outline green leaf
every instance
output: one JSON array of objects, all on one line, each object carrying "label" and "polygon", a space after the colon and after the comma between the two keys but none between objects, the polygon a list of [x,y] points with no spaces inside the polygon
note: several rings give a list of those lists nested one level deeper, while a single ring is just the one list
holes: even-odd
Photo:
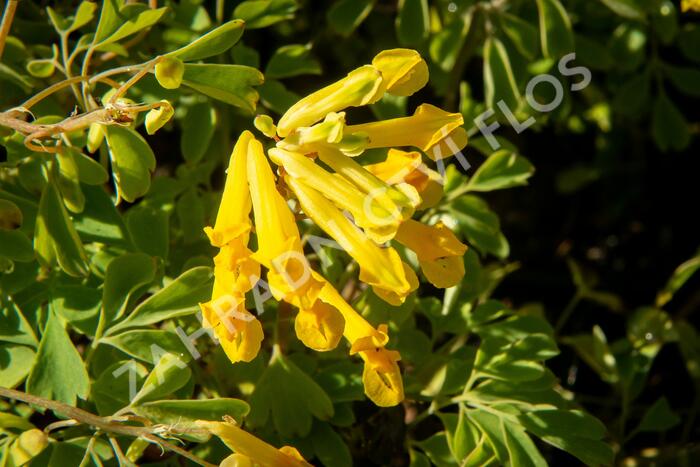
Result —
[{"label": "green leaf", "polygon": [[264,80],[262,73],[254,68],[240,65],[198,64],[185,64],[184,84],[206,95],[224,102],[253,112],[258,99],[258,92],[251,86],[257,86],[262,84]]},{"label": "green leaf", "polygon": [[504,434],[501,427],[501,417],[480,409],[468,410],[467,414],[471,422],[475,424],[486,437],[495,455],[502,464],[506,464],[508,460],[508,452]]},{"label": "green leaf", "polygon": [[678,266],[675,270],[662,290],[657,294],[656,303],[656,307],[662,307],[671,300],[673,296],[700,268],[700,253],[694,257]]},{"label": "green leaf", "polygon": [[275,80],[267,80],[259,89],[260,95],[265,106],[280,115],[282,115],[293,105],[302,97],[286,89],[284,85],[280,82]]},{"label": "green leaf", "polygon": [[109,176],[106,170],[100,163],[73,147],[66,147],[67,151],[72,153],[78,172],[78,176],[81,182],[90,185],[103,185],[109,180]]},{"label": "green leaf", "polygon": [[48,78],[54,74],[55,70],[55,63],[54,59],[36,59],[28,62],[26,66],[27,72],[34,77],[39,78]]},{"label": "green leaf", "polygon": [[182,232],[183,239],[185,244],[190,244],[198,242],[205,238],[203,228],[206,222],[206,217],[204,201],[198,193],[197,189],[193,187],[189,189],[181,196],[177,199],[176,206],[176,211],[179,225]]},{"label": "green leaf", "polygon": [[64,285],[51,289],[51,305],[54,310],[61,318],[65,320],[74,328],[86,335],[94,337],[98,323],[102,296],[99,290],[81,285]]},{"label": "green leaf", "polygon": [[[155,9],[151,9],[143,5],[130,4],[122,7],[116,15],[116,22],[117,28],[104,38],[99,38],[99,27],[95,37],[94,48],[100,48],[119,41],[142,30],[150,27],[157,23],[169,9],[166,7]],[[112,3],[108,0],[107,4]]]},{"label": "green leaf", "polygon": [[59,169],[59,173],[57,185],[67,208],[72,212],[79,213],[84,209],[85,203],[85,198],[80,186],[79,177],[79,171],[74,151],[68,151],[62,150],[57,153],[57,157]]},{"label": "green leaf", "polygon": [[213,271],[210,267],[200,266],[188,270],[143,302],[121,322],[110,328],[109,333],[131,327],[146,326],[168,319],[195,314],[199,309],[199,303],[207,301],[211,293],[213,285]]},{"label": "green leaf", "polygon": [[155,155],[144,138],[133,129],[117,125],[110,125],[105,127],[105,132],[111,160],[118,196],[129,202],[134,201],[147,193],[150,186],[151,173],[155,168],[156,164]]},{"label": "green leaf", "polygon": [[451,22],[433,36],[430,42],[429,50],[430,56],[434,63],[438,65],[441,70],[448,72],[454,68],[458,54],[467,35],[471,26],[473,16],[470,9],[469,13],[464,16],[462,21],[456,20]]},{"label": "green leaf", "polygon": [[93,19],[98,6],[95,2],[85,0],[80,3],[72,20],[70,21],[62,17],[49,6],[47,8],[47,12],[54,27],[57,31],[66,34],[81,28]]},{"label": "green leaf", "polygon": [[332,29],[344,36],[348,36],[362,23],[372,10],[374,6],[374,0],[341,0],[334,3],[327,13],[327,20]]},{"label": "green leaf", "polygon": [[321,68],[320,64],[311,54],[311,49],[310,45],[290,44],[281,47],[274,52],[267,65],[265,72],[266,78],[284,78],[308,74],[321,74]]},{"label": "green leaf", "polygon": [[57,314],[52,309],[49,313],[48,321],[40,342],[35,363],[27,380],[27,392],[42,397],[59,401],[75,406],[78,397],[85,400],[89,394],[90,383],[87,371],[80,355],[73,345]]},{"label": "green leaf", "polygon": [[34,260],[34,252],[31,241],[26,234],[19,230],[0,230],[0,258],[5,258],[13,261],[26,262]]},{"label": "green leaf", "polygon": [[425,453],[433,464],[439,467],[450,467],[459,465],[454,459],[449,447],[446,434],[444,431],[437,433],[422,441],[416,443]]},{"label": "green leaf", "polygon": [[164,208],[158,208],[148,205],[141,204],[134,207],[128,212],[126,220],[129,232],[135,245],[139,250],[152,256],[158,256],[167,260],[169,248],[169,214]]},{"label": "green leaf", "polygon": [[[250,400],[251,410],[248,420],[251,425],[259,427],[264,426],[271,414],[275,428],[282,437],[291,437],[295,435],[304,437],[309,433],[312,427],[312,415],[321,420],[327,420],[331,418],[334,412],[333,405],[328,396],[318,384],[289,359],[278,353],[273,358],[257,384]],[[285,385],[280,385],[279,381],[285,381]]]},{"label": "green leaf", "polygon": [[250,411],[250,407],[245,401],[231,398],[219,398],[215,399],[185,400],[162,400],[142,403],[132,409],[137,415],[147,418],[153,423],[168,424],[193,423],[198,420],[220,421],[225,416],[229,416],[240,422]]},{"label": "green leaf", "polygon": [[678,90],[687,95],[695,97],[700,97],[700,72],[698,69],[689,67],[678,67],[667,65],[663,68],[665,73],[669,79]]},{"label": "green leaf", "polygon": [[539,40],[537,27],[526,21],[516,16],[504,12],[499,15],[502,27],[504,31],[513,44],[522,55],[530,60],[534,60],[539,53]]},{"label": "green leaf", "polygon": [[669,0],[662,0],[654,10],[652,18],[655,32],[663,44],[668,45],[672,43],[677,35],[679,30],[678,13],[674,4]]},{"label": "green leaf", "polygon": [[399,12],[396,21],[397,36],[400,44],[406,46],[418,45],[428,38],[429,33],[430,21],[428,4],[427,0],[399,0]]},{"label": "green leaf", "polygon": [[636,429],[638,431],[652,431],[659,432],[666,431],[680,423],[681,419],[671,408],[666,398],[665,397],[661,397],[648,409]]},{"label": "green leaf", "polygon": [[103,310],[105,322],[109,324],[123,315],[134,293],[153,282],[156,270],[155,261],[149,256],[142,253],[129,253],[116,258],[107,265],[103,289]]},{"label": "green leaf", "polygon": [[142,387],[131,402],[131,406],[138,406],[146,402],[154,401],[170,396],[188,382],[191,376],[191,371],[184,362],[171,354],[164,354],[147,377]]},{"label": "green leaf", "polygon": [[665,94],[660,94],[654,102],[652,120],[652,134],[657,145],[664,153],[670,150],[681,151],[687,147],[690,143],[691,139],[690,131],[685,119],[679,110]]},{"label": "green leaf", "polygon": [[86,196],[86,204],[83,212],[75,216],[74,223],[76,229],[86,241],[95,241],[111,245],[132,248],[128,233],[121,216],[114,205],[109,195],[102,186],[82,186],[83,191]]},{"label": "green leaf", "polygon": [[31,326],[20,309],[14,301],[8,298],[2,300],[2,308],[0,308],[0,341],[30,346],[35,348],[38,344],[36,336]]},{"label": "green leaf", "polygon": [[325,466],[332,467],[353,467],[351,452],[341,436],[333,429],[329,423],[324,423],[315,421],[310,435],[316,456]]},{"label": "green leaf", "polygon": [[471,244],[481,251],[491,253],[501,258],[507,257],[509,253],[509,246],[507,241],[500,230],[500,222],[497,215],[489,208],[485,201],[475,195],[463,195],[456,199],[449,207],[449,211],[457,222],[460,230]]},{"label": "green leaf", "polygon": [[558,59],[574,50],[574,39],[572,31],[571,24],[568,14],[562,4],[557,0],[537,0],[540,31],[540,41],[542,50],[545,57],[554,59]]},{"label": "green leaf", "polygon": [[236,44],[242,35],[246,24],[240,20],[233,20],[225,23],[183,47],[165,55],[167,57],[176,57],[183,61],[195,61],[218,55],[226,51]]},{"label": "green leaf", "polygon": [[695,23],[689,23],[684,25],[683,30],[679,33],[678,40],[678,46],[685,57],[695,62],[700,62],[700,27]]},{"label": "green leaf", "polygon": [[134,360],[120,361],[108,366],[100,375],[92,385],[91,398],[95,403],[99,414],[105,416],[111,415],[123,408],[129,405],[131,396],[135,395],[138,388],[148,374],[146,367]]},{"label": "green leaf", "polygon": [[513,113],[517,110],[521,101],[521,97],[515,81],[508,54],[502,42],[498,39],[494,37],[488,37],[484,46],[484,89],[486,104],[489,108],[495,108],[496,103],[503,100],[508,107]]},{"label": "green leaf", "polygon": [[298,5],[295,0],[248,0],[239,4],[234,11],[233,16],[241,19],[245,21],[245,26],[249,29],[263,28],[272,25],[281,21],[293,18],[294,12],[298,9]]},{"label": "green leaf", "polygon": [[615,13],[620,16],[627,19],[638,20],[644,19],[644,13],[635,0],[601,0],[602,3]]},{"label": "green leaf", "polygon": [[646,43],[647,45],[647,30],[638,24],[623,23],[614,30],[612,39],[608,45],[615,67],[624,71],[631,71],[637,69],[647,58]]},{"label": "green leaf", "polygon": [[525,185],[528,179],[534,172],[534,168],[530,162],[525,158],[507,150],[500,150],[488,157],[468,182],[468,187],[470,191],[489,191],[517,186]]},{"label": "green leaf", "polygon": [[502,417],[501,424],[502,434],[506,444],[510,465],[527,467],[531,466],[536,467],[546,467],[548,464],[522,426],[512,423],[507,422]]},{"label": "green leaf", "polygon": [[36,358],[35,350],[30,347],[22,345],[7,343],[9,344],[0,344],[0,379],[3,387],[14,388],[24,381],[33,365]]},{"label": "green leaf", "polygon": [[216,111],[210,103],[197,103],[188,109],[185,119],[181,136],[181,147],[184,158],[189,164],[194,164],[200,161],[206,152],[212,139],[217,122],[217,118]]},{"label": "green leaf", "polygon": [[47,183],[42,194],[39,206],[39,210],[36,222],[35,243],[35,250],[44,263],[50,264],[55,257],[60,267],[68,274],[75,277],[86,276],[88,272],[87,259],[82,243],[53,183]]},{"label": "green leaf", "polygon": [[103,338],[101,342],[113,346],[128,355],[139,360],[149,363],[154,364],[154,351],[157,359],[163,351],[174,354],[179,357],[184,361],[190,360],[188,352],[181,339],[173,332],[162,330],[142,330],[138,329],[126,331],[122,333]]}]

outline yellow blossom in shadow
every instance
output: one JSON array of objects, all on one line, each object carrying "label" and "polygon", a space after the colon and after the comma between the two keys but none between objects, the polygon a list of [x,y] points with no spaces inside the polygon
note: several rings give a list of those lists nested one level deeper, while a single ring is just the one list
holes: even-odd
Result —
[{"label": "yellow blossom in shadow", "polygon": [[384,79],[386,82],[387,92],[399,96],[409,96],[425,86],[428,83],[429,73],[427,64],[415,50],[398,48],[380,52],[372,61],[372,65],[380,70]]},{"label": "yellow blossom in shadow", "polygon": [[395,239],[416,253],[422,270],[427,279],[435,286],[441,288],[451,287],[459,283],[463,277],[465,272],[463,260],[463,256],[467,249],[449,229],[441,223],[431,226],[426,225],[414,220],[408,220],[401,225]]}]

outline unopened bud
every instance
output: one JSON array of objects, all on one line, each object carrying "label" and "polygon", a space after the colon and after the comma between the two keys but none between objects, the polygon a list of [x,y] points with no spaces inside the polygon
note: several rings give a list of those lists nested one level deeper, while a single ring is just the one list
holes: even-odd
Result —
[{"label": "unopened bud", "polygon": [[145,127],[148,134],[152,135],[166,124],[170,120],[174,113],[174,110],[171,104],[167,100],[162,100],[161,105],[157,108],[151,109],[147,114],[145,120]]},{"label": "unopened bud", "polygon": [[184,63],[179,59],[175,57],[164,57],[155,65],[155,75],[157,80],[162,87],[166,89],[177,89],[181,84],[185,69]]}]

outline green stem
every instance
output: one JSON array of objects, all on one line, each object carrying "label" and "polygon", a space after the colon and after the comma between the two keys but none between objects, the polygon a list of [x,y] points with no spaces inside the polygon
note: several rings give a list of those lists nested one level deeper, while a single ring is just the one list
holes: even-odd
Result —
[{"label": "green stem", "polygon": [[577,291],[572,298],[560,315],[556,323],[555,328],[555,333],[558,334],[561,330],[570,317],[573,312],[582,299],[582,295]]},{"label": "green stem", "polygon": [[2,21],[0,24],[0,60],[3,54],[7,36],[8,36],[14,17],[15,12],[17,7],[18,0],[8,0],[3,14]]}]

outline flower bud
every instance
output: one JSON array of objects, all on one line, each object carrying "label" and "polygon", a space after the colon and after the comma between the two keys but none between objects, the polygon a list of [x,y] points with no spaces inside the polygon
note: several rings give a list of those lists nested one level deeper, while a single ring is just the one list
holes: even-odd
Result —
[{"label": "flower bud", "polygon": [[147,114],[145,120],[145,127],[148,134],[151,135],[157,132],[161,128],[170,120],[174,113],[174,110],[171,104],[166,100],[160,100],[161,105],[158,107],[150,110]]},{"label": "flower bud", "polygon": [[177,89],[181,84],[185,69],[184,63],[179,59],[175,57],[164,57],[155,65],[155,75],[157,80],[162,87],[166,89]]}]

